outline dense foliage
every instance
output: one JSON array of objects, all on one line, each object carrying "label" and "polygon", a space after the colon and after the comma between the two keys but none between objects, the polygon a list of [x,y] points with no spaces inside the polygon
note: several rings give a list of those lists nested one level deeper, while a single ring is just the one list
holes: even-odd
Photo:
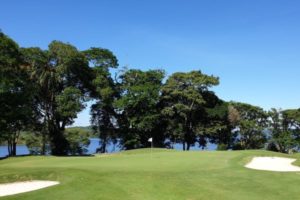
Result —
[{"label": "dense foliage", "polygon": [[[172,148],[174,143],[182,143],[184,150],[188,150],[195,145],[205,148],[208,142],[217,144],[219,150],[236,149],[258,149],[265,148],[276,151],[287,153],[298,150],[300,146],[300,109],[280,110],[273,109],[266,111],[259,107],[244,103],[236,102],[225,102],[214,93],[213,88],[219,84],[219,78],[212,75],[206,75],[200,71],[182,72],[177,72],[166,77],[163,70],[118,69],[118,61],[116,57],[110,50],[96,47],[92,47],[83,51],[70,44],[57,41],[51,42],[45,51],[37,47],[23,48],[3,33],[0,34],[0,143],[7,143],[10,156],[16,155],[16,146],[22,133],[22,138],[33,154],[45,154],[49,151],[54,155],[83,155],[92,135],[100,138],[100,153],[106,153],[108,143],[118,143],[124,149],[142,148],[150,146],[148,139],[153,137],[153,145],[157,147],[165,147]],[[91,102],[91,127],[92,133],[76,129],[67,129],[74,121],[78,113],[85,108],[87,102]]]},{"label": "dense foliage", "polygon": [[162,101],[164,106],[162,112],[168,121],[168,130],[171,141],[183,142],[183,150],[189,150],[191,145],[194,145],[198,141],[200,146],[205,146],[207,134],[208,116],[206,108],[213,108],[218,103],[218,99],[212,91],[209,91],[209,88],[219,84],[218,78],[203,74],[199,71],[193,71],[188,73],[175,73],[168,78],[162,89]]},{"label": "dense foliage", "polygon": [[144,72],[140,70],[129,70],[120,75],[120,97],[114,102],[118,112],[122,131],[120,135],[122,139],[123,146],[127,149],[131,149],[145,147],[149,146],[148,138],[153,137],[155,142],[157,145],[163,143],[163,133],[159,131],[161,114],[159,106],[160,90],[162,84],[162,80],[164,76],[164,72],[160,70],[151,70]]}]

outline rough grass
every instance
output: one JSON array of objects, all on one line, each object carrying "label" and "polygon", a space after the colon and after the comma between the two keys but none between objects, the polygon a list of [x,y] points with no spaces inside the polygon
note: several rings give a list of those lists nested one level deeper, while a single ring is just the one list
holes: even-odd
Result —
[{"label": "rough grass", "polygon": [[[11,158],[0,161],[0,183],[24,180],[48,180],[61,181],[60,185],[55,186],[44,189],[12,196],[4,197],[0,199],[45,200],[53,200],[57,199],[64,200],[119,200],[202,200],[259,200],[300,199],[300,173],[294,172],[283,173],[277,172],[258,171],[244,168],[245,164],[254,156],[276,156],[300,158],[299,154],[291,156],[264,151],[242,151],[186,152],[158,149],[154,149],[151,157],[150,149],[143,149],[114,154],[108,154],[100,156],[90,157],[29,157]],[[297,160],[296,164],[300,164]]]}]

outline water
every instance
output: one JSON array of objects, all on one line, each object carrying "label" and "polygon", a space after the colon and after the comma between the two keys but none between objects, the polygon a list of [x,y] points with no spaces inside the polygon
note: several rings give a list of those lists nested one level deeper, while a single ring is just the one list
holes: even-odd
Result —
[{"label": "water", "polygon": [[[95,153],[97,148],[99,148],[99,145],[100,139],[96,138],[90,138],[90,143],[87,149],[87,154],[91,154]],[[27,155],[29,154],[29,150],[26,145],[17,145],[17,150],[16,154],[19,155]],[[109,144],[107,147],[107,152],[111,153],[112,152],[117,152],[121,150],[119,146],[117,145]],[[0,157],[4,157],[8,155],[8,151],[7,146],[4,145],[0,145]]]},{"label": "water", "polygon": [[[191,151],[199,151],[204,150],[213,151],[217,149],[217,144],[209,143],[208,143],[206,147],[203,150],[201,146],[201,149],[198,145],[192,146],[190,148]],[[183,145],[181,143],[177,143],[173,145],[173,148],[177,150],[181,150],[183,149]]]},{"label": "water", "polygon": [[[17,155],[28,155],[29,153],[29,151],[26,145],[17,145],[16,151]],[[8,155],[8,150],[7,146],[1,145],[0,148],[0,157],[4,157]]]},{"label": "water", "polygon": [[[87,154],[91,154],[95,153],[97,148],[99,148],[99,144],[100,140],[99,138],[90,138],[90,143],[87,149],[88,149],[88,150]],[[113,145],[115,144],[111,144],[107,145],[107,152],[111,153],[113,152],[117,152],[121,150],[121,148],[117,145],[119,144]]]},{"label": "water", "polygon": [[[97,148],[99,148],[99,145],[100,139],[96,138],[90,138],[90,143],[87,149],[87,154],[91,154],[95,153]],[[17,155],[28,155],[29,153],[29,151],[26,145],[17,145]],[[122,149],[117,145],[119,144],[112,145],[114,144],[109,144],[107,147],[107,152],[111,153],[114,152],[118,152]],[[0,146],[0,157],[4,157],[8,155],[8,153],[7,146]],[[209,143],[205,149],[203,150],[216,150],[217,146],[216,144]],[[182,144],[177,143],[173,145],[173,148],[177,150],[182,150]],[[198,146],[194,146],[189,149],[191,150],[198,151],[196,150],[201,150],[203,149],[198,147]]]}]

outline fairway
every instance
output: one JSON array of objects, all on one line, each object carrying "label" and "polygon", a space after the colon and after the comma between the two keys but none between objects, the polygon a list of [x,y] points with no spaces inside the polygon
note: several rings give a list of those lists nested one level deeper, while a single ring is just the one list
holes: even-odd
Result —
[{"label": "fairway", "polygon": [[[299,185],[300,181],[300,173],[294,172],[281,173],[281,172],[259,171],[245,168],[244,165],[255,156],[268,156],[293,157],[288,155],[264,151],[245,151],[185,152],[170,150],[154,149],[151,157],[150,149],[121,152],[117,154],[89,157],[27,157],[11,158],[0,161],[0,183],[16,181],[33,180],[47,180],[58,181],[62,184],[40,190],[1,198],[0,199],[45,200],[49,199],[72,200],[97,199],[102,200],[142,200],[198,200],[202,199],[221,200],[253,200],[300,199]],[[292,158],[299,158],[298,153]],[[299,163],[297,159],[295,164]]]}]

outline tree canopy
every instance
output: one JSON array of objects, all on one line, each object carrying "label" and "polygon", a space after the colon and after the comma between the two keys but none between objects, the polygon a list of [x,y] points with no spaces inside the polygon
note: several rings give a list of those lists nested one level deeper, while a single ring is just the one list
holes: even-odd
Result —
[{"label": "tree canopy", "polygon": [[164,76],[164,72],[160,70],[151,70],[147,71],[135,70],[128,70],[120,76],[121,83],[120,84],[120,97],[115,101],[115,105],[119,114],[121,130],[124,134],[122,137],[122,142],[125,148],[128,149],[144,147],[148,146],[148,138],[154,137],[156,143],[160,143],[162,138],[158,132],[156,132],[160,123],[160,113],[159,106],[160,90]]},{"label": "tree canopy", "polygon": [[203,74],[199,71],[193,71],[188,73],[175,73],[168,78],[162,89],[162,99],[164,106],[162,111],[163,115],[168,118],[169,124],[168,132],[170,133],[171,139],[183,143],[183,150],[189,150],[191,145],[198,141],[200,145],[205,145],[205,133],[206,135],[205,126],[207,119],[207,115],[206,108],[214,107],[218,100],[218,99],[213,92],[209,90],[212,86],[218,85],[220,81],[216,77]]},{"label": "tree canopy", "polygon": [[[99,152],[103,153],[107,152],[107,145],[111,143],[118,144],[123,149],[129,149],[149,147],[148,139],[152,138],[154,147],[165,147],[172,148],[174,143],[181,143],[185,151],[196,145],[204,149],[209,142],[217,144],[219,150],[238,149],[257,149],[264,148],[285,153],[300,150],[300,108],[286,110],[274,109],[267,111],[257,106],[241,102],[225,101],[219,98],[213,89],[220,84],[218,77],[206,74],[198,70],[187,72],[176,72],[166,77],[165,70],[118,69],[118,58],[108,49],[97,47],[92,47],[85,50],[79,50],[72,44],[54,40],[49,44],[47,50],[36,47],[22,48],[4,33],[0,32],[0,143],[7,143],[10,156],[16,155],[16,146],[21,135],[33,153],[46,154],[49,148],[52,155],[80,155],[84,153],[91,136],[98,136],[100,140]],[[92,134],[75,129],[66,129],[73,124],[77,114],[85,108],[88,101],[91,105],[90,116]]]}]

